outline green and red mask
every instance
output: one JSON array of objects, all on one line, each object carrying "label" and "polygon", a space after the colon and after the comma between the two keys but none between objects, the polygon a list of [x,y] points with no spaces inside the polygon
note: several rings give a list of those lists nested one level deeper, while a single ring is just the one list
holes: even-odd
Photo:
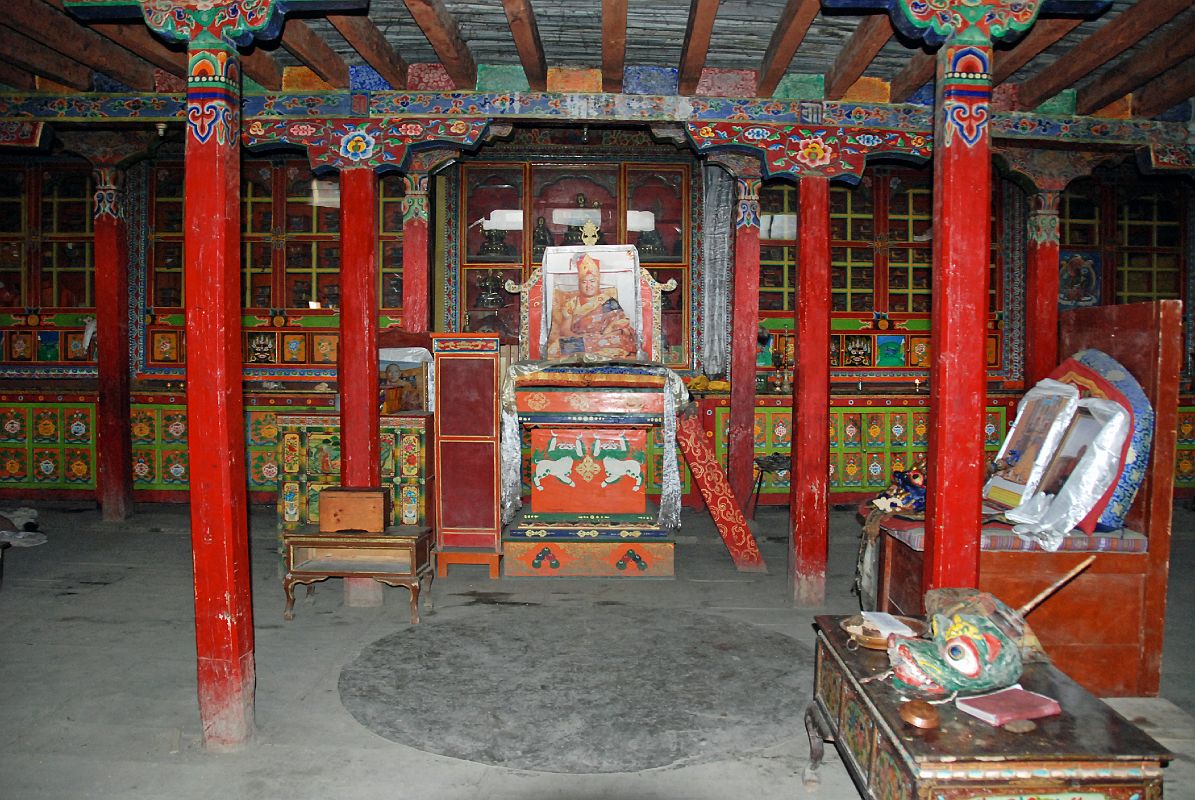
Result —
[{"label": "green and red mask", "polygon": [[932,618],[931,639],[917,639],[893,636],[889,638],[887,650],[893,673],[894,686],[903,694],[928,698],[946,697],[953,693],[975,694],[1010,686],[1018,681],[1022,672],[1022,657],[1020,645],[1001,630],[989,616],[961,614],[949,616],[938,614]]}]

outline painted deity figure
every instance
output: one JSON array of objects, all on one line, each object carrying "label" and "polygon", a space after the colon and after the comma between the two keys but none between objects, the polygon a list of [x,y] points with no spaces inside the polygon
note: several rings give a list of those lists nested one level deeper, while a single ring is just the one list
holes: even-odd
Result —
[{"label": "painted deity figure", "polygon": [[551,318],[546,349],[547,359],[558,359],[580,354],[588,354],[610,359],[633,358],[637,355],[637,337],[633,323],[620,305],[615,287],[601,288],[599,262],[586,252],[573,255],[572,264],[577,270],[579,288],[575,291],[557,290],[553,299]]}]

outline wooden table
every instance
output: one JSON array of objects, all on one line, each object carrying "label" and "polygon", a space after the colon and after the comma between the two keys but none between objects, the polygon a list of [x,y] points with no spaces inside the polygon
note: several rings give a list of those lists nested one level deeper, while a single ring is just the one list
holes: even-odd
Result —
[{"label": "wooden table", "polygon": [[952,703],[938,705],[942,724],[935,730],[921,731],[900,720],[899,709],[903,701],[887,679],[863,684],[862,680],[889,669],[886,652],[847,648],[848,637],[839,624],[844,617],[818,616],[814,625],[818,632],[814,697],[805,718],[811,746],[811,769],[816,769],[824,753],[823,740],[832,741],[864,798],[929,798],[933,800],[978,800],[982,798],[1056,800],[1099,798],[1103,800],[1159,800],[1162,796],[1162,765],[1172,757],[1164,748],[1050,664],[1027,664],[1021,685],[1059,700],[1063,714],[1036,721],[1036,730],[1019,735],[989,725],[957,710]]},{"label": "wooden table", "polygon": [[294,587],[296,583],[307,584],[309,596],[313,590],[312,584],[334,577],[347,578],[370,578],[390,586],[404,586],[410,591],[410,612],[412,625],[419,623],[418,604],[422,582],[426,581],[426,603],[430,608],[430,587],[435,575],[432,566],[432,534],[430,529],[407,526],[397,526],[382,533],[356,533],[352,532],[322,533],[312,530],[284,533],[283,538],[286,572],[283,579],[283,586],[287,601],[284,612],[285,620],[293,619]]}]

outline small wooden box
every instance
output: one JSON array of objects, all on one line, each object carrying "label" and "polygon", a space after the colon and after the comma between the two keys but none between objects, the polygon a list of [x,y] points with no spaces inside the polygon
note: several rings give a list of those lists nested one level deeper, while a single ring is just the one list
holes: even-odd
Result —
[{"label": "small wooden box", "polygon": [[370,533],[381,533],[388,527],[390,518],[390,493],[384,488],[356,488],[330,487],[321,492],[319,498],[319,530],[323,533],[354,530]]}]

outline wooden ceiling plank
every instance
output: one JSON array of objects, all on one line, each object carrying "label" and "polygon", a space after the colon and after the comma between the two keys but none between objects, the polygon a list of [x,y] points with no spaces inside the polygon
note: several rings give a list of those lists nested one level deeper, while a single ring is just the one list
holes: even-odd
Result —
[{"label": "wooden ceiling plank", "polygon": [[6,61],[0,61],[0,83],[19,91],[34,91],[36,87],[36,77],[30,72]]},{"label": "wooden ceiling plank", "polygon": [[690,10],[683,43],[678,78],[678,92],[682,95],[691,95],[695,92],[705,64],[711,39],[712,29],[721,0],[691,0]]},{"label": "wooden ceiling plank", "polygon": [[917,51],[902,70],[893,78],[890,84],[890,103],[900,103],[906,100],[915,92],[927,83],[934,80],[937,60],[935,55],[921,51]]},{"label": "wooden ceiling plank", "polygon": [[888,14],[884,12],[867,16],[861,19],[851,37],[840,50],[831,69],[825,74],[825,98],[829,100],[837,100],[842,98],[850,87],[861,77],[883,47],[893,37],[895,32]]},{"label": "wooden ceiling plank", "polygon": [[771,97],[787,69],[814,19],[820,10],[820,0],[788,0],[777,25],[773,32],[758,73],[757,97]]},{"label": "wooden ceiling plank", "polygon": [[1038,74],[1020,84],[1018,98],[1021,108],[1026,110],[1035,108],[1123,52],[1182,11],[1190,8],[1191,0],[1141,0],[1127,8]]},{"label": "wooden ceiling plank", "polygon": [[150,92],[154,90],[153,66],[128,51],[84,26],[73,18],[39,0],[8,0],[4,5],[3,24],[79,63],[105,74],[137,91]]},{"label": "wooden ceiling plank", "polygon": [[1092,114],[1137,88],[1144,85],[1184,60],[1195,56],[1195,31],[1184,27],[1176,27],[1151,44],[1146,52],[1122,65],[1115,73],[1102,80],[1092,81],[1077,93],[1076,113],[1083,115]]},{"label": "wooden ceiling plank", "polygon": [[[87,26],[96,33],[109,39],[150,63],[174,75],[185,78],[187,74],[187,58],[183,50],[173,50],[165,43],[154,36],[145,25],[132,23],[91,23]],[[44,2],[60,11],[66,11],[62,0],[44,0]]]},{"label": "wooden ceiling plank", "polygon": [[546,59],[535,15],[529,0],[503,0],[503,4],[515,45],[530,89],[534,91],[546,91],[547,83],[547,70]]},{"label": "wooden ceiling plank", "polygon": [[7,62],[71,88],[83,91],[90,91],[92,83],[92,74],[89,68],[36,41],[28,38],[7,27],[0,26],[0,52],[4,53]]},{"label": "wooden ceiling plank", "polygon": [[1166,111],[1192,96],[1192,91],[1195,86],[1195,59],[1188,60],[1162,74],[1133,94],[1132,109],[1133,116],[1148,118],[1153,117]]},{"label": "wooden ceiling plank", "polygon": [[240,63],[244,75],[254,81],[265,89],[271,91],[280,91],[282,87],[282,69],[271,55],[256,46],[248,52],[240,55]]},{"label": "wooden ceiling plank", "polygon": [[1009,50],[996,50],[993,61],[994,67],[992,79],[993,87],[1000,84],[1043,51],[1064,37],[1081,23],[1082,19],[1060,18],[1040,19],[1028,33]]},{"label": "wooden ceiling plank", "polygon": [[622,92],[627,34],[627,0],[602,0],[602,85],[605,92]]},{"label": "wooden ceiling plank", "polygon": [[461,90],[475,90],[477,79],[477,67],[469,48],[460,33],[458,22],[440,0],[404,0],[408,10],[425,35],[456,87]]},{"label": "wooden ceiling plank", "polygon": [[408,64],[390,44],[374,22],[366,15],[352,15],[330,14],[327,18],[349,45],[353,47],[363,60],[396,90],[401,91],[406,88]]},{"label": "wooden ceiling plank", "polygon": [[346,89],[350,87],[349,69],[347,63],[304,22],[299,19],[293,18],[286,20],[281,39],[281,45],[297,59],[308,67],[325,82],[337,89]]}]

